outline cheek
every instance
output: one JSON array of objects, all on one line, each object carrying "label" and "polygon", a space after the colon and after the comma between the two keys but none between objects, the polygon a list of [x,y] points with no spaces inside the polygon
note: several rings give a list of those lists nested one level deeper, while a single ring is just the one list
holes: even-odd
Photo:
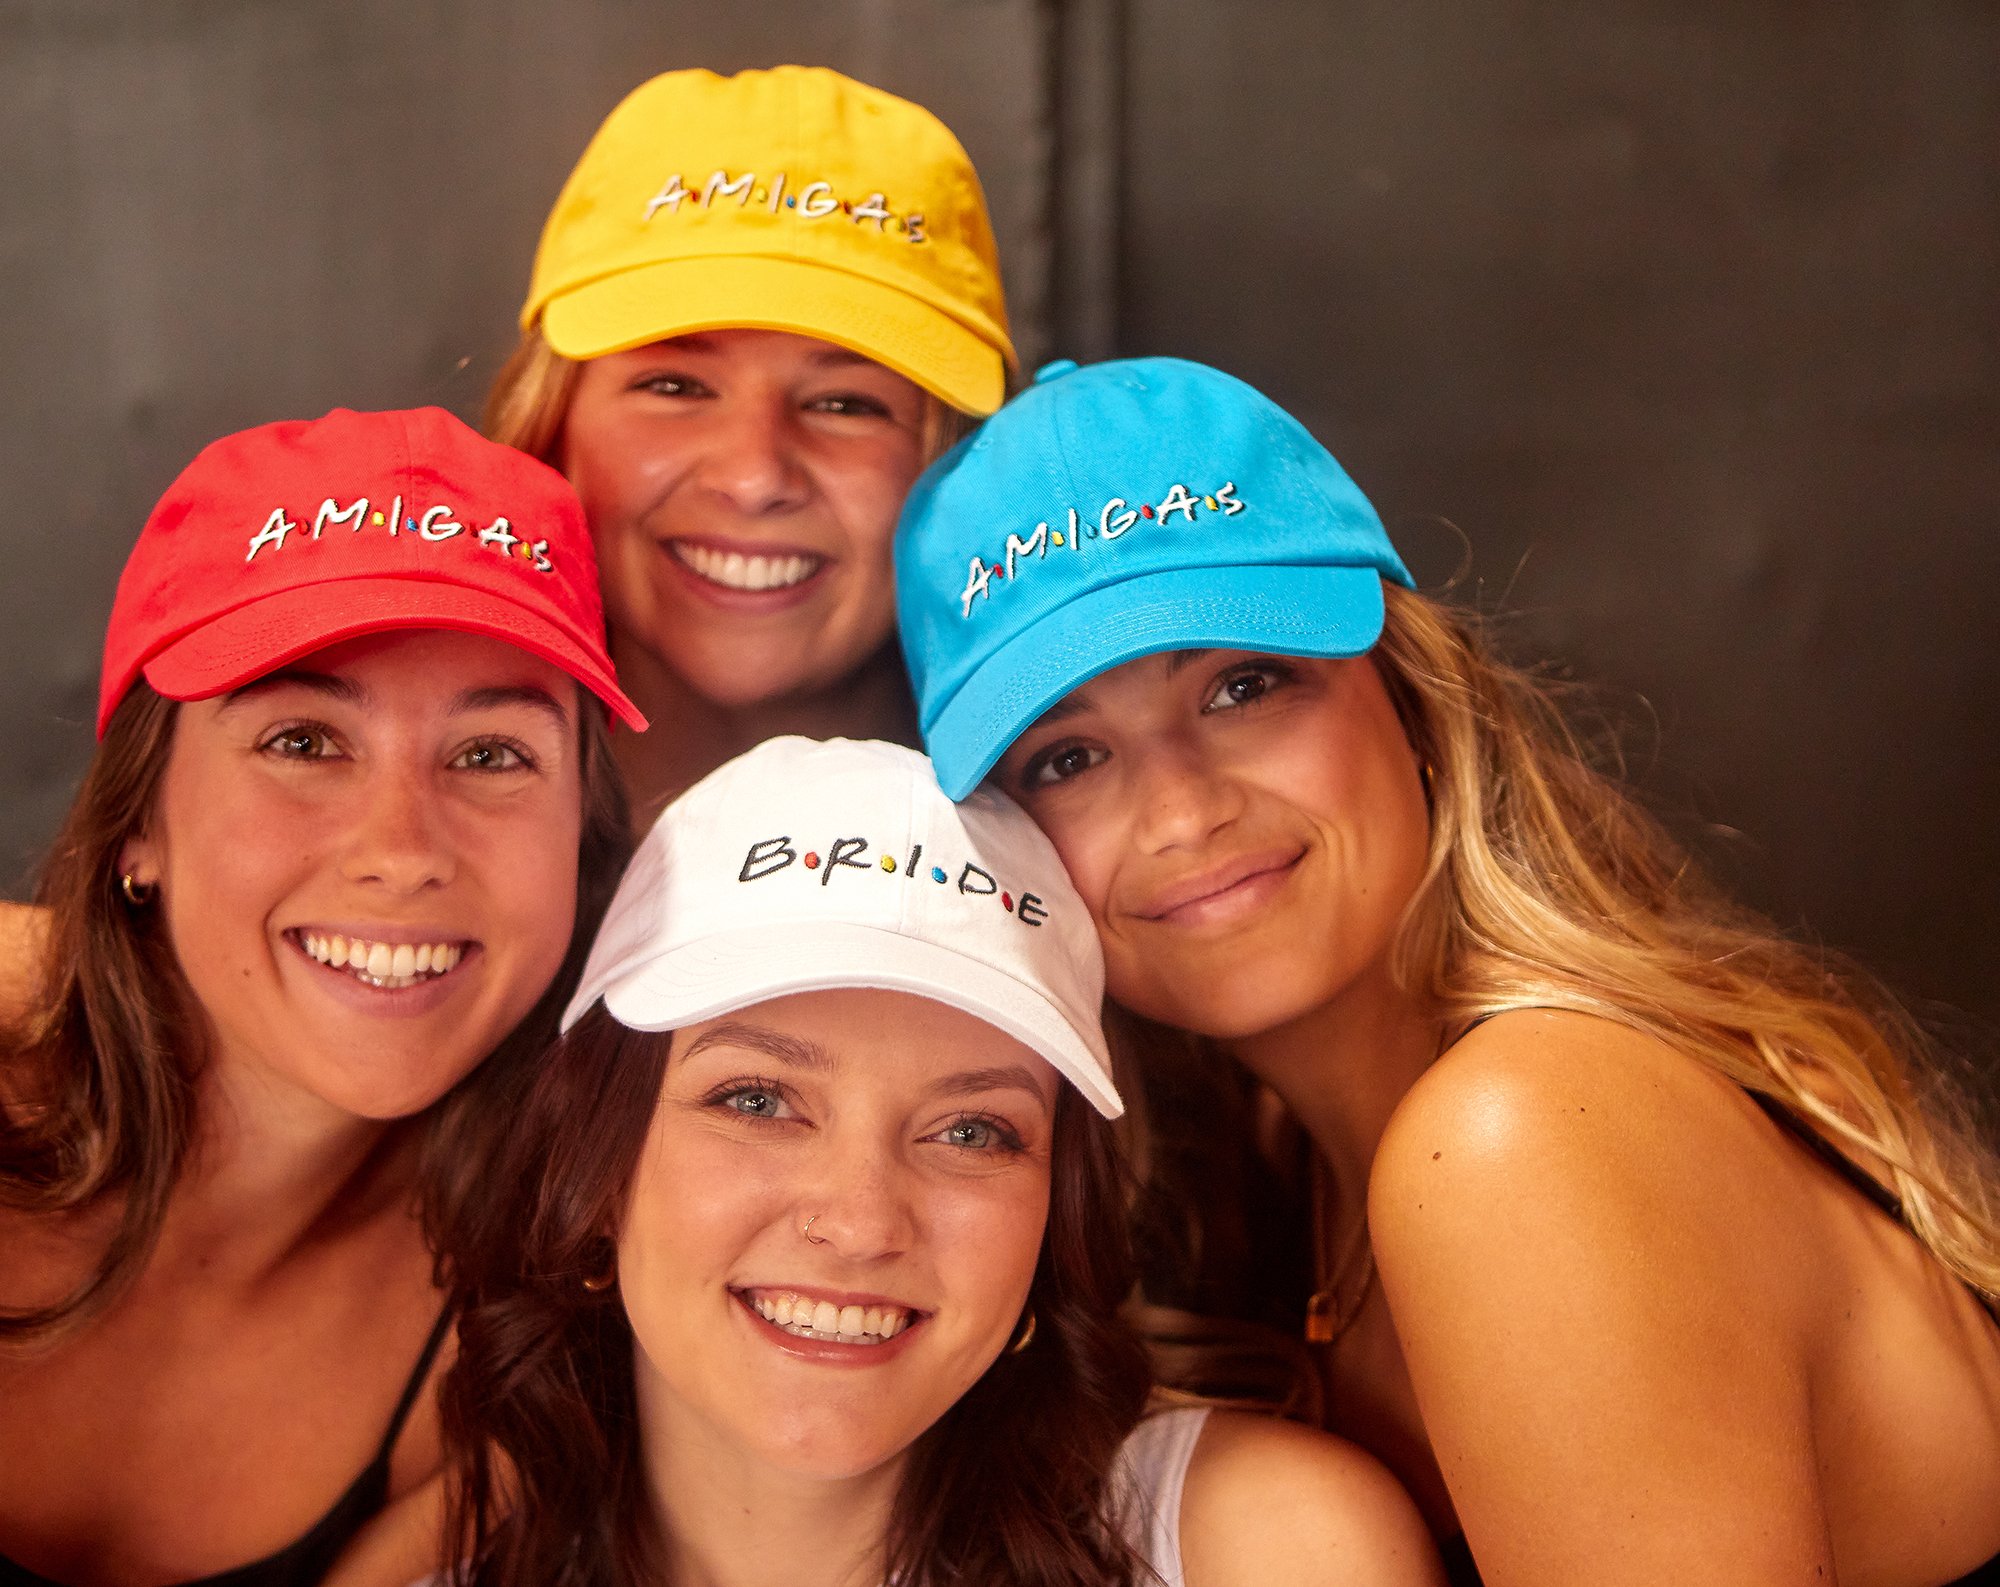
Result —
[{"label": "cheek", "polygon": [[895,526],[904,502],[921,469],[917,450],[898,442],[821,454],[815,464],[816,483],[848,541],[849,555],[857,568],[880,572],[882,589],[887,590],[892,563],[891,554]]},{"label": "cheek", "polygon": [[633,518],[666,493],[685,465],[677,452],[648,427],[618,421],[585,404],[576,406],[565,428],[562,452],[563,470],[584,505],[594,536],[601,540],[633,528]]},{"label": "cheek", "polygon": [[1050,1189],[1045,1171],[1004,1185],[992,1182],[934,1196],[928,1219],[935,1240],[940,1271],[946,1273],[969,1319],[977,1319],[977,1334],[1005,1336],[1012,1331],[1022,1303],[1032,1283],[1046,1232]]}]

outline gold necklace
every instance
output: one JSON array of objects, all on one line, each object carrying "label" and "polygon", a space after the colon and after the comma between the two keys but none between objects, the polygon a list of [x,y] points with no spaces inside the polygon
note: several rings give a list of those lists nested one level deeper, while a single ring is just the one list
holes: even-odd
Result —
[{"label": "gold necklace", "polygon": [[1325,1231],[1328,1195],[1323,1165],[1315,1152],[1312,1159],[1311,1172],[1313,1257],[1315,1280],[1323,1280],[1306,1302],[1303,1333],[1307,1343],[1325,1346],[1336,1344],[1358,1319],[1374,1286],[1376,1271],[1365,1215],[1356,1223],[1356,1238],[1333,1266],[1330,1276],[1325,1271],[1326,1246]]}]

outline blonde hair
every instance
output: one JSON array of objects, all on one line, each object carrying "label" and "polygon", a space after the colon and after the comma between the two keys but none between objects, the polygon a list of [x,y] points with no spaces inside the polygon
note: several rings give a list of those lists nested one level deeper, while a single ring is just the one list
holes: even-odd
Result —
[{"label": "blonde hair", "polygon": [[[525,331],[491,387],[482,416],[482,432],[490,439],[525,452],[542,461],[557,465],[563,430],[582,364],[556,353],[536,325]],[[923,464],[928,465],[974,428],[979,420],[958,410],[926,390],[921,435]]]},{"label": "blonde hair", "polygon": [[1460,1023],[1512,1008],[1555,1007],[1592,1013],[1653,1035],[1777,1106],[1894,1191],[1906,1224],[1948,1270],[1987,1297],[2000,1296],[2000,1163],[1983,1138],[1971,1103],[1915,1020],[1875,981],[1842,957],[1787,940],[1769,921],[1729,899],[1702,874],[1678,843],[1613,779],[1592,768],[1586,749],[1542,682],[1485,654],[1472,617],[1389,585],[1385,628],[1373,656],[1418,757],[1429,767],[1434,819],[1426,873],[1405,915],[1392,962],[1400,985]]}]

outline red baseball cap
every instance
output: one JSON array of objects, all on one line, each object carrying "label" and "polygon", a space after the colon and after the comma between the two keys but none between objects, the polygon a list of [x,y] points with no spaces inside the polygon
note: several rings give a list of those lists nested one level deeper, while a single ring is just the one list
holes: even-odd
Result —
[{"label": "red baseball cap", "polygon": [[168,699],[194,701],[228,691],[325,646],[385,629],[440,628],[482,634],[511,643],[569,672],[635,731],[647,721],[619,688],[607,649],[593,548],[581,505],[561,474],[521,452],[486,440],[441,408],[388,412],[333,411],[319,420],[277,422],[224,437],[202,450],[150,513],[121,575],[106,636],[97,726],[98,734],[139,675]]}]

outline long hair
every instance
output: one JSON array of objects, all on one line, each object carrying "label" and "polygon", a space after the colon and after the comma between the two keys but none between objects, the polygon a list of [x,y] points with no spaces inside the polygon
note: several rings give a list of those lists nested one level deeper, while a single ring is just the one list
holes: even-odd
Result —
[{"label": "long hair", "polygon": [[[1545,681],[1488,655],[1476,617],[1389,585],[1384,631],[1371,655],[1429,783],[1433,820],[1426,868],[1391,949],[1396,983],[1454,1028],[1508,1009],[1558,1008],[1591,1013],[1654,1036],[1762,1098],[1891,1187],[1908,1226],[1947,1270],[1987,1297],[2000,1297],[2000,1168],[1957,1071],[1893,997],[1848,959],[1789,940],[1768,920],[1730,899],[1609,771],[1597,769],[1606,748],[1584,740]],[[1241,1239],[1227,1196],[1194,1198],[1180,1163],[1190,1150],[1258,1155],[1244,1129],[1215,1131],[1215,1098],[1244,1077],[1211,1042],[1143,1026],[1139,1084],[1153,1176],[1141,1202],[1175,1229],[1183,1268],[1146,1276],[1147,1288],[1225,1278],[1242,1265]],[[1228,1364],[1211,1349],[1158,1353],[1161,1377],[1184,1386],[1209,1385]],[[1268,1321],[1275,1300],[1269,1278],[1237,1285],[1217,1310]]]},{"label": "long hair", "polygon": [[[120,890],[120,851],[153,814],[179,708],[140,681],[116,709],[45,864],[36,895],[48,927],[35,992],[25,1012],[0,1037],[0,1206],[33,1214],[78,1214],[117,1200],[117,1218],[90,1271],[66,1294],[43,1305],[0,1313],[0,1345],[50,1343],[105,1308],[145,1264],[195,1133],[195,1084],[207,1056],[207,1023],[153,909],[133,907]],[[625,801],[598,711],[584,710],[577,922],[562,973],[501,1047],[431,1110],[421,1178],[427,1231],[446,1217],[476,1175],[476,1161],[506,1128],[510,1098],[535,1053],[545,1046],[631,847]]]},{"label": "long hair", "polygon": [[[460,1352],[440,1395],[453,1474],[447,1537],[471,1587],[626,1587],[659,1580],[664,1563],[640,1464],[631,1332],[615,1290],[583,1287],[612,1262],[612,1238],[659,1094],[670,1036],[627,1031],[596,1006],[542,1062],[491,1180],[505,1191],[465,1205],[450,1238],[459,1282]],[[1031,1348],[1002,1356],[913,1448],[884,1542],[884,1578],[907,1587],[1125,1587],[1136,1569],[1113,1524],[1109,1474],[1121,1443],[1142,1412],[1149,1382],[1142,1349],[1115,1315],[1130,1282],[1117,1158],[1108,1126],[1064,1085],[1055,1110],[1049,1224],[1029,1297],[1038,1322]]]},{"label": "long hair", "polygon": [[1849,959],[1788,940],[1770,921],[1730,899],[1614,778],[1598,771],[1548,689],[1530,675],[1486,655],[1471,617],[1388,585],[1387,620],[1373,657],[1418,757],[1431,767],[1432,835],[1426,872],[1403,920],[1392,963],[1400,985],[1460,1023],[1512,1008],[1557,1007],[1595,1014],[1654,1036],[1778,1107],[1891,1187],[1908,1226],[1948,1270],[1987,1297],[2000,1297],[2000,1168],[1954,1071],[1903,1006]]},{"label": "long hair", "polygon": [[[525,452],[548,464],[559,465],[564,426],[582,364],[554,352],[538,325],[525,331],[494,381],[482,412],[482,431],[490,439]],[[926,391],[921,433],[922,459],[927,466],[972,430],[977,421]]]}]

